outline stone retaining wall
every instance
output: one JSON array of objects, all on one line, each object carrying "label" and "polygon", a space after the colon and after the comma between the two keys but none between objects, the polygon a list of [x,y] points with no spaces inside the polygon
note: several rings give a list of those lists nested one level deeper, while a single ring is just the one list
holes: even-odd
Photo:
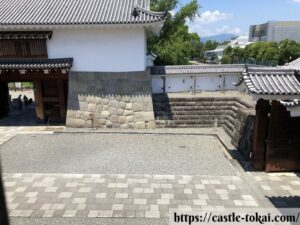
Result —
[{"label": "stone retaining wall", "polygon": [[70,72],[69,77],[69,85],[68,106],[67,119],[66,124],[68,127],[81,128],[154,128],[155,124],[152,99],[150,75],[148,71],[143,72],[114,73],[82,72]]}]

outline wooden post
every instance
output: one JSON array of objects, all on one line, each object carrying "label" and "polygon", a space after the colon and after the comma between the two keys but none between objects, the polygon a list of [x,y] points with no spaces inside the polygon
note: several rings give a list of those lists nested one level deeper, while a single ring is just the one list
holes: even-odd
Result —
[{"label": "wooden post", "polygon": [[256,110],[256,115],[254,129],[253,140],[253,144],[252,161],[254,169],[257,170],[261,171],[265,169],[266,146],[266,142],[268,134],[268,115],[270,111],[270,106],[268,101],[261,99],[257,101]]},{"label": "wooden post", "polygon": [[66,114],[66,102],[64,86],[64,81],[62,80],[57,80],[57,86],[58,94],[60,109],[60,118],[63,120],[65,120]]},{"label": "wooden post", "polygon": [[39,120],[45,121],[45,114],[43,98],[42,87],[41,81],[40,80],[37,80],[33,81],[34,92],[36,107],[36,115]]}]

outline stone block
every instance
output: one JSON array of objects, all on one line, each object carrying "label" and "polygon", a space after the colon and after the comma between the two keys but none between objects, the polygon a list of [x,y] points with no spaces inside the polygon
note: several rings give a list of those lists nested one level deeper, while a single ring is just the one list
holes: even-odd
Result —
[{"label": "stone block", "polygon": [[93,121],[91,120],[86,120],[85,123],[85,128],[93,128]]},{"label": "stone block", "polygon": [[101,117],[105,119],[109,119],[109,118],[111,114],[109,111],[102,111],[100,115],[101,115]]},{"label": "stone block", "polygon": [[81,128],[85,128],[85,120],[81,119],[71,118],[67,118],[66,124],[68,127]]},{"label": "stone block", "polygon": [[113,115],[118,115],[118,108],[114,107],[110,107],[108,111]]},{"label": "stone block", "polygon": [[134,115],[134,120],[135,122],[144,121],[154,121],[154,113],[152,112],[135,112]]},{"label": "stone block", "polygon": [[126,110],[132,110],[133,108],[133,104],[131,103],[127,103],[126,106]]},{"label": "stone block", "polygon": [[120,116],[119,119],[119,123],[123,124],[126,123],[126,117],[124,116]]},{"label": "stone block", "polygon": [[129,116],[133,115],[133,111],[131,110],[124,110],[124,116]]},{"label": "stone block", "polygon": [[98,114],[102,112],[103,110],[103,106],[101,105],[97,105],[96,108],[96,113],[98,113]]},{"label": "stone block", "polygon": [[145,129],[146,127],[146,123],[144,122],[136,122],[134,126],[135,126],[136,129]]},{"label": "stone block", "polygon": [[94,121],[94,125],[96,128],[100,126],[98,125],[102,126],[106,124],[106,119],[95,119]]},{"label": "stone block", "polygon": [[79,106],[80,110],[85,111],[87,111],[88,108],[88,104],[85,102],[79,102]]},{"label": "stone block", "polygon": [[92,120],[95,116],[95,114],[90,112],[85,112],[84,115],[84,119],[87,120]]},{"label": "stone block", "polygon": [[134,117],[132,116],[126,116],[126,122],[129,123],[134,121]]},{"label": "stone block", "polygon": [[143,109],[143,105],[139,103],[133,103],[133,111],[136,112],[144,110]]},{"label": "stone block", "polygon": [[118,109],[117,114],[117,115],[122,116],[124,114],[124,110],[122,109]]},{"label": "stone block", "polygon": [[106,111],[110,110],[109,109],[109,105],[101,105],[103,106],[103,110]]},{"label": "stone block", "polygon": [[126,109],[126,103],[124,102],[119,102],[119,108],[122,109]]},{"label": "stone block", "polygon": [[89,104],[88,105],[88,110],[87,111],[91,112],[95,112],[96,110],[96,104],[95,103],[91,103]]},{"label": "stone block", "polygon": [[108,99],[103,99],[102,102],[103,105],[109,105],[110,100]]},{"label": "stone block", "polygon": [[88,96],[86,100],[87,103],[96,103],[96,97],[94,96]]},{"label": "stone block", "polygon": [[111,121],[107,120],[106,123],[106,127],[108,128],[112,128],[113,124]]},{"label": "stone block", "polygon": [[76,111],[70,110],[67,112],[67,117],[70,118],[76,118]]},{"label": "stone block", "polygon": [[156,124],[155,121],[151,121],[146,123],[146,128],[148,129],[152,129],[156,128]]},{"label": "stone block", "polygon": [[119,101],[115,100],[110,100],[109,103],[110,106],[116,108],[120,107],[119,106]]},{"label": "stone block", "polygon": [[95,101],[95,102],[97,105],[101,105],[102,103],[102,98],[98,97],[97,97]]},{"label": "stone block", "polygon": [[110,117],[110,121],[114,124],[119,122],[119,116],[115,115],[113,115]]},{"label": "stone block", "polygon": [[122,99],[122,101],[126,103],[130,103],[131,101],[131,97],[129,96],[123,96]]},{"label": "stone block", "polygon": [[128,129],[129,127],[129,125],[127,124],[124,124],[120,125],[120,128],[124,129]]}]

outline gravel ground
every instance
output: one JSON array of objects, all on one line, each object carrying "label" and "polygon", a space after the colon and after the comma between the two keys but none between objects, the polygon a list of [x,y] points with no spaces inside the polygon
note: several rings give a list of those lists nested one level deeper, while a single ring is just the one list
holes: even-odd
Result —
[{"label": "gravel ground", "polygon": [[196,175],[235,175],[235,171],[224,154],[220,143],[217,138],[209,136],[165,134],[57,134],[53,135],[19,135],[0,147],[4,173],[61,173],[84,174],[153,174]]}]

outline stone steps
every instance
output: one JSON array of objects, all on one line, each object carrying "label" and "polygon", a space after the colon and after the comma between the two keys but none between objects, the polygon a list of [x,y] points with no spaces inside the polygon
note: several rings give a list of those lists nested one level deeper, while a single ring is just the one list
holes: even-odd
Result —
[{"label": "stone steps", "polygon": [[245,117],[241,118],[241,110],[247,110],[254,107],[248,102],[244,102],[237,98],[230,98],[226,97],[224,98],[188,97],[184,98],[180,97],[176,97],[168,98],[163,95],[153,95],[153,103],[156,121],[156,127],[161,128],[205,128],[214,127],[217,119],[217,127],[223,127],[224,129],[232,139],[233,143],[236,147],[243,131]]}]

